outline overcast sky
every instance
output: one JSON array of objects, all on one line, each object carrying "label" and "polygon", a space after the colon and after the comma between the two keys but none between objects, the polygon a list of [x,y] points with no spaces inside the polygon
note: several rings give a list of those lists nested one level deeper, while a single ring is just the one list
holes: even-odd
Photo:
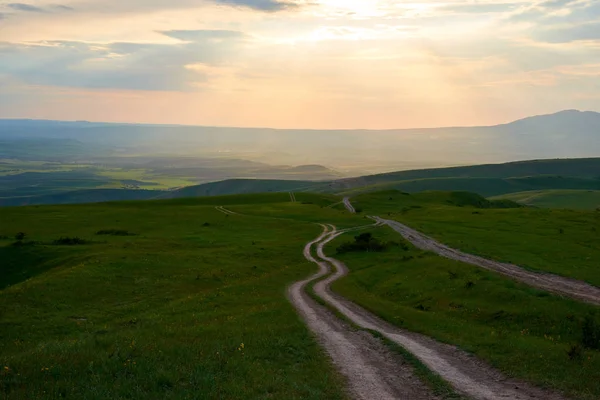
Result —
[{"label": "overcast sky", "polygon": [[262,126],[288,128],[390,128],[494,124],[532,115],[567,109],[600,110],[600,0],[496,1],[427,0],[423,1],[358,0],[31,0],[25,3],[0,2],[0,117],[241,126]]}]

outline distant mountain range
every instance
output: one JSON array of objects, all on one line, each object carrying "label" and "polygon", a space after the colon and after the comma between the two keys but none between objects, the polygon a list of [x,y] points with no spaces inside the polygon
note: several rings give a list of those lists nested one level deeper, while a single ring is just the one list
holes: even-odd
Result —
[{"label": "distant mountain range", "polygon": [[[284,165],[318,164],[329,166],[353,175],[405,169],[545,158],[561,158],[592,157],[600,155],[600,113],[570,110],[548,115],[536,116],[501,125],[481,127],[460,127],[374,131],[364,130],[283,130],[259,128],[198,127],[194,126],[122,124],[28,120],[0,120],[0,140],[5,148],[8,141],[37,138],[61,140],[75,140],[103,155],[218,155]],[[77,150],[88,159],[91,154]],[[71,149],[77,147],[70,143]]]}]

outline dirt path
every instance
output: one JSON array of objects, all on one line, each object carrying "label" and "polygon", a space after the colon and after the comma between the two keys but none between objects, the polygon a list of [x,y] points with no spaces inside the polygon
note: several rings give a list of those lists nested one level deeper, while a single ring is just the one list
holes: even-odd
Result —
[{"label": "dirt path", "polygon": [[350,213],[355,214],[356,212],[355,208],[353,206],[350,201],[350,198],[348,197],[344,197],[343,200],[343,202],[346,208]]},{"label": "dirt path", "polygon": [[241,215],[241,214],[234,212],[225,208],[226,207],[220,206],[216,206],[215,209],[227,215]]},{"label": "dirt path", "polygon": [[[600,305],[600,288],[581,281],[546,273],[529,271],[515,265],[491,260],[459,251],[451,248],[399,222],[378,217],[371,217],[376,222],[387,225],[399,233],[407,240],[420,249],[434,252],[441,256],[458,261],[463,262],[502,274],[513,279],[534,287],[595,305]],[[345,197],[344,203],[349,212],[354,213],[355,211],[348,197]]]},{"label": "dirt path", "polygon": [[329,264],[315,260],[311,254],[311,247],[328,236],[329,230],[335,230],[333,226],[327,227],[323,225],[324,231],[316,240],[306,245],[304,252],[306,259],[319,265],[319,272],[307,279],[292,285],[288,291],[289,298],[332,359],[334,364],[347,380],[349,389],[353,398],[362,400],[379,399],[385,400],[400,399],[412,400],[416,399],[431,400],[437,399],[421,381],[413,375],[412,367],[405,362],[401,357],[392,353],[382,342],[366,332],[353,329],[334,315],[324,307],[318,304],[306,293],[305,289],[308,284],[323,277],[329,273]]},{"label": "dirt path", "polygon": [[405,225],[393,220],[388,220],[373,216],[374,221],[388,225],[417,247],[424,250],[432,251],[447,258],[471,264],[489,270],[497,272],[528,285],[596,305],[600,305],[600,288],[593,286],[582,281],[545,273],[529,271],[515,265],[490,260],[453,249]]},{"label": "dirt path", "polygon": [[296,202],[296,198],[294,193],[293,192],[289,192],[291,202],[295,203]]},{"label": "dirt path", "polygon": [[[476,400],[513,400],[536,399],[555,400],[564,399],[560,396],[531,386],[523,382],[507,378],[486,364],[452,346],[439,343],[427,337],[402,330],[385,322],[369,312],[340,296],[333,293],[330,289],[331,283],[345,276],[348,272],[346,266],[340,261],[325,255],[324,246],[342,233],[337,231],[333,228],[331,232],[324,234],[305,248],[305,257],[309,260],[318,264],[322,273],[312,278],[312,281],[324,276],[328,264],[335,266],[335,273],[314,285],[315,293],[322,299],[350,320],[361,328],[379,332],[388,339],[398,344],[414,355],[430,369],[439,375],[453,386],[459,392]],[[315,260],[310,253],[310,246],[317,244],[317,254],[320,260]],[[370,398],[374,399],[380,397],[371,394]],[[421,397],[407,397],[412,399]]]}]

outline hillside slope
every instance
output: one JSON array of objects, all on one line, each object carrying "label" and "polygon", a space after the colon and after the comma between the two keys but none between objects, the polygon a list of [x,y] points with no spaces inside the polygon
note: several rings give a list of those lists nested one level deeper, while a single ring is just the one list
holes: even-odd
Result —
[{"label": "hillside slope", "polygon": [[539,207],[550,208],[563,208],[587,210],[595,210],[600,208],[600,191],[596,190],[540,190],[536,191],[530,191],[514,193],[493,197],[491,199],[505,199],[514,201],[522,204]]}]

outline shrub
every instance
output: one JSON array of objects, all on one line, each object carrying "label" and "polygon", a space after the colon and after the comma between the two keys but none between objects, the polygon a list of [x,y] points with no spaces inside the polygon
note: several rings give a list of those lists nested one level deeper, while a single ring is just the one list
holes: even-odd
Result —
[{"label": "shrub", "polygon": [[77,245],[83,245],[88,243],[89,242],[85,240],[78,237],[62,237],[58,239],[53,241],[54,246],[55,245],[70,245],[68,246]]},{"label": "shrub", "polygon": [[15,240],[20,241],[24,240],[25,236],[26,238],[26,233],[22,232],[20,232],[15,235]]},{"label": "shrub", "polygon": [[96,231],[96,235],[101,235],[120,236],[135,236],[136,234],[128,232],[127,230],[113,229],[109,229],[105,230],[101,230],[97,232]]},{"label": "shrub", "polygon": [[390,247],[395,246],[402,246],[403,250],[408,250],[408,246],[399,244],[395,242],[383,242],[378,239],[373,237],[371,233],[364,233],[354,237],[355,241],[353,242],[346,242],[339,246],[336,250],[338,254],[350,252],[379,252],[384,251]]}]

